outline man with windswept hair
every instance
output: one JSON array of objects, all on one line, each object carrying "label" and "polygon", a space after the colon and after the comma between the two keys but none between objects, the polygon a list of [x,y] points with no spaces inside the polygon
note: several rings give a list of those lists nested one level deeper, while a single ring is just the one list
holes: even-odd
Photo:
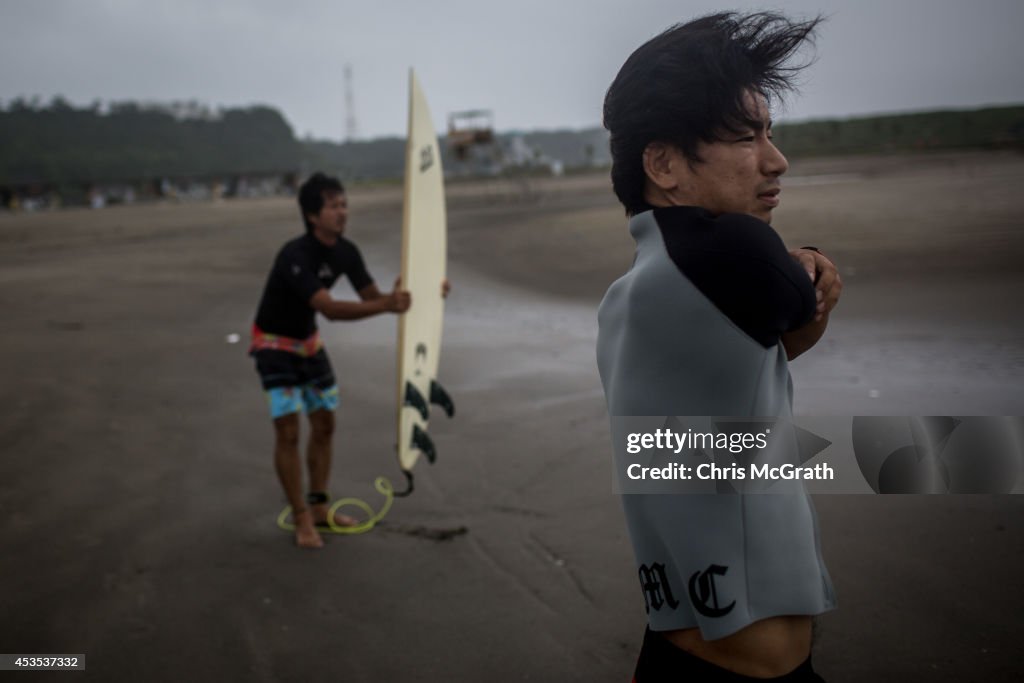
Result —
[{"label": "man with windswept hair", "polygon": [[[610,133],[613,189],[626,210],[637,250],[633,267],[610,287],[599,309],[598,363],[610,416],[692,416],[789,417],[792,413],[792,386],[787,364],[820,340],[842,288],[835,265],[812,247],[789,251],[770,224],[788,162],[772,142],[770,104],[793,86],[792,78],[801,67],[787,65],[821,20],[794,22],[779,15],[721,13],[673,27],[638,48],[626,61],[606,94],[603,123]],[[648,611],[648,627],[633,679],[638,683],[666,680],[732,681],[751,680],[818,681],[810,660],[812,617],[836,607],[832,584],[821,554],[816,515],[809,495],[799,494],[701,495],[625,494],[622,501]]]}]

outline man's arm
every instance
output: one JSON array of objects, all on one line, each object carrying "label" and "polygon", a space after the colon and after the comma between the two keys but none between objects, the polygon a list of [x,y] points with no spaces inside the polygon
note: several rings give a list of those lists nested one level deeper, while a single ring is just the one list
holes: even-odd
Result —
[{"label": "man's arm", "polygon": [[827,326],[830,312],[837,304],[842,291],[842,282],[834,263],[818,251],[809,249],[798,249],[789,252],[804,268],[815,284],[817,305],[814,319],[802,327],[783,334],[781,338],[788,360],[792,360],[811,348],[818,342],[823,335]]},{"label": "man's arm", "polygon": [[828,314],[826,313],[802,327],[783,334],[781,337],[781,341],[786,351],[787,360],[791,361],[814,346],[824,334],[828,321]]},{"label": "man's arm", "polygon": [[396,280],[393,291],[386,294],[380,292],[374,282],[358,291],[361,301],[334,300],[326,288],[318,290],[310,300],[309,305],[330,320],[357,320],[386,312],[401,313],[409,309],[411,302],[411,297],[408,291],[400,289],[400,280]]}]

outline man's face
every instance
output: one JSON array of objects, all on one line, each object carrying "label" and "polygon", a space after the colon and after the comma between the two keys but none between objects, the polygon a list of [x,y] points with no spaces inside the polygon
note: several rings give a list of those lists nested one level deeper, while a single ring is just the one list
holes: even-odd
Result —
[{"label": "man's face", "polygon": [[722,130],[719,141],[698,144],[697,152],[702,162],[690,162],[677,150],[673,149],[668,152],[673,156],[670,174],[676,186],[667,190],[667,198],[673,204],[699,206],[715,214],[728,213],[745,213],[770,223],[772,211],[779,203],[780,177],[788,168],[788,162],[771,141],[771,120],[763,95],[748,96],[748,109],[753,125],[746,125],[737,133]]},{"label": "man's face", "polygon": [[309,219],[313,226],[314,231],[326,236],[330,235],[339,236],[343,234],[347,223],[347,198],[343,192],[325,192],[323,196],[323,206],[318,214],[308,214]]}]

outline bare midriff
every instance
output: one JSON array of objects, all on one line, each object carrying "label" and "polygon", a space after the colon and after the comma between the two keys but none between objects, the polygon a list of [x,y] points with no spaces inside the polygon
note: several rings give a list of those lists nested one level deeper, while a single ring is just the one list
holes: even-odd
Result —
[{"label": "bare midriff", "polygon": [[773,617],[755,622],[731,635],[717,640],[704,640],[697,628],[661,632],[662,636],[677,647],[717,666],[751,677],[767,678],[785,675],[795,669],[807,659],[810,653],[812,633],[812,617],[803,615]]}]

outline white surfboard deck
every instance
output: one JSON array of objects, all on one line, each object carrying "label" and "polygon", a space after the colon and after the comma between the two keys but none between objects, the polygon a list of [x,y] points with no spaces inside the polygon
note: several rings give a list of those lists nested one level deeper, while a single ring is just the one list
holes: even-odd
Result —
[{"label": "white surfboard deck", "polygon": [[398,415],[398,457],[401,468],[408,473],[424,452],[413,445],[413,432],[417,428],[426,434],[428,422],[417,408],[407,405],[407,383],[411,383],[429,407],[432,381],[436,379],[442,336],[444,304],[441,288],[446,271],[447,220],[440,149],[427,103],[414,73],[410,69],[409,119],[406,156],[402,234],[402,287],[411,292],[412,306],[399,318],[397,411]]}]

